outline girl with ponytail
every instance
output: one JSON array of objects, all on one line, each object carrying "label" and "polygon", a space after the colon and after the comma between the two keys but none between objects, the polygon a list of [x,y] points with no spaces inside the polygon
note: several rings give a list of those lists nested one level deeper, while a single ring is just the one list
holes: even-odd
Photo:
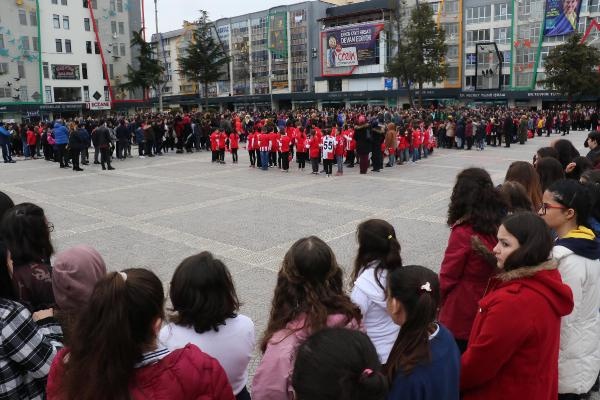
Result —
[{"label": "girl with ponytail", "polygon": [[154,273],[145,269],[128,269],[121,272],[109,273],[97,283],[87,305],[80,314],[75,324],[68,348],[61,350],[53,362],[48,380],[47,393],[48,400],[132,400],[151,399],[155,400],[214,399],[233,400],[234,396],[224,371],[217,361],[199,350],[196,346],[189,344],[182,349],[170,351],[159,344],[157,338],[164,316],[164,294],[162,284]]},{"label": "girl with ponytail", "polygon": [[409,399],[414,400],[459,400],[459,380],[460,354],[451,332],[441,324],[436,322],[440,300],[440,287],[436,273],[422,266],[410,265],[390,271],[387,280],[387,307],[392,318],[401,328],[384,369],[391,386],[389,400]]},{"label": "girl with ponytail", "polygon": [[310,236],[299,240],[293,244],[286,254],[278,274],[267,327],[260,345],[263,357],[256,371],[252,387],[252,397],[261,400],[282,400],[293,399],[293,391],[291,383],[292,366],[297,348],[309,335],[327,327],[346,327],[358,330],[361,320],[360,311],[344,292],[342,270],[338,265],[332,249],[318,237]]},{"label": "girl with ponytail", "polygon": [[370,219],[358,225],[356,234],[359,247],[355,260],[352,275],[353,286],[351,296],[352,301],[360,308],[363,316],[363,324],[367,334],[376,348],[381,363],[386,363],[390,351],[398,334],[399,328],[391,318],[386,309],[386,302],[385,283],[389,272],[401,267],[402,263],[400,254],[401,248],[392,225],[382,219]]}]

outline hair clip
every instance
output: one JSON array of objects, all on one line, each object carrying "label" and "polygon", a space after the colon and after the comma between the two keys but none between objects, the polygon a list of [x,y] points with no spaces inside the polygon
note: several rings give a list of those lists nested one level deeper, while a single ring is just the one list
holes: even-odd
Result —
[{"label": "hair clip", "polygon": [[394,237],[390,234],[391,235],[388,235],[387,239],[390,240]]},{"label": "hair clip", "polygon": [[365,368],[362,373],[361,375],[364,377],[370,377],[374,372],[373,370],[369,368]]},{"label": "hair clip", "polygon": [[424,283],[426,284],[421,285],[420,289],[422,293],[423,292],[432,292],[431,286],[429,282]]},{"label": "hair clip", "polygon": [[127,274],[124,272],[118,272],[121,277],[122,277],[123,281],[125,281],[126,283],[127,278]]}]

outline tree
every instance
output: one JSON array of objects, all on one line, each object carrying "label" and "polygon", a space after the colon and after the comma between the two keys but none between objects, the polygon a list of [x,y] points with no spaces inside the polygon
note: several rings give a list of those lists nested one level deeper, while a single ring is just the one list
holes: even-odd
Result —
[{"label": "tree", "polygon": [[118,86],[122,89],[131,90],[142,89],[145,94],[151,88],[159,91],[161,85],[164,81],[164,68],[156,56],[152,45],[144,40],[141,28],[138,32],[132,31],[132,38],[130,42],[130,47],[139,46],[139,54],[136,58],[139,64],[136,70],[130,65],[127,66],[127,72],[124,77],[126,81]]},{"label": "tree", "polygon": [[548,88],[556,90],[567,95],[570,104],[574,96],[581,95],[598,95],[600,92],[600,75],[597,69],[600,64],[600,50],[581,42],[581,34],[572,34],[564,44],[557,46],[551,50],[545,59],[544,68],[545,66],[546,79],[540,81]]},{"label": "tree", "polygon": [[215,39],[211,33],[212,24],[208,19],[208,15],[206,11],[201,10],[200,18],[195,22],[196,28],[193,34],[191,43],[189,43],[184,56],[178,58],[178,62],[180,67],[179,72],[202,85],[204,89],[205,105],[207,109],[208,106],[208,85],[219,80],[220,77],[225,74],[223,67],[228,65],[230,58],[229,58],[220,42]]},{"label": "tree", "polygon": [[398,84],[398,88],[403,87],[407,90],[410,105],[413,106],[413,99],[411,85],[410,86],[411,78],[409,75],[404,55],[407,51],[406,44],[402,41],[403,37],[401,33],[404,31],[403,27],[406,21],[406,10],[405,12],[406,2],[403,0],[398,1],[391,1],[390,8],[392,11],[386,31],[388,35],[387,39],[390,43],[390,47],[394,52],[394,56],[390,56],[386,65],[386,74],[397,79]]},{"label": "tree", "polygon": [[439,28],[433,19],[433,12],[428,3],[418,3],[412,10],[410,19],[405,30],[399,32],[399,52],[391,62],[388,70],[392,75],[401,77],[405,85],[413,82],[418,84],[419,104],[422,104],[422,92],[424,83],[436,83],[441,82],[447,77],[447,67],[444,62],[447,49],[445,42],[445,32]]}]

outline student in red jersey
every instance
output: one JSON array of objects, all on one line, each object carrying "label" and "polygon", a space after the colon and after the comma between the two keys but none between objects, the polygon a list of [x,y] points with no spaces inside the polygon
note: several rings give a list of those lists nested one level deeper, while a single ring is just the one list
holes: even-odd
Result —
[{"label": "student in red jersey", "polygon": [[343,133],[340,129],[335,137],[336,141],[335,148],[335,158],[337,165],[337,169],[336,176],[340,176],[343,175],[343,169],[344,157],[346,145]]},{"label": "student in red jersey", "polygon": [[311,131],[310,139],[308,141],[309,151],[309,155],[311,163],[312,169],[312,174],[319,175],[320,153],[321,140],[318,136],[316,131]]},{"label": "student in red jersey", "polygon": [[279,149],[279,135],[276,129],[276,125],[275,127],[271,126],[269,134],[270,143],[269,158],[269,167],[273,168],[277,165],[277,161]]},{"label": "student in red jersey", "polygon": [[325,129],[321,144],[324,169],[327,177],[331,177],[333,164],[335,157],[335,152],[336,142],[335,138],[331,133],[332,129]]},{"label": "student in red jersey", "polygon": [[238,159],[239,139],[239,135],[237,131],[236,132],[232,132],[229,136],[229,140],[232,157],[232,162],[236,164],[238,163]]},{"label": "student in red jersey", "polygon": [[272,131],[272,127],[269,126],[265,127],[263,132],[259,134],[258,139],[259,148],[260,154],[261,167],[264,171],[268,170],[269,166],[269,155],[271,147],[271,143],[270,134]]},{"label": "student in red jersey", "polygon": [[256,167],[258,168],[262,168],[262,163],[260,151],[259,138],[262,132],[262,128],[258,123],[254,128],[254,147],[256,163]]},{"label": "student in red jersey", "polygon": [[423,154],[424,158],[427,158],[429,153],[430,142],[433,135],[432,134],[433,129],[432,128],[432,124],[430,124],[423,130],[422,135],[422,142]]},{"label": "student in red jersey", "polygon": [[280,159],[282,167],[281,167],[284,172],[289,172],[289,159],[291,143],[291,138],[287,135],[285,130],[282,130],[282,135],[279,142],[280,146]]},{"label": "student in red jersey", "polygon": [[32,126],[29,125],[26,134],[26,139],[30,154],[32,159],[36,159],[36,149],[37,137],[33,130]]},{"label": "student in red jersey", "polygon": [[219,140],[220,134],[219,130],[215,129],[210,136],[210,140],[212,156],[212,161],[213,163],[218,161]]},{"label": "student in red jersey", "polygon": [[400,130],[398,138],[398,143],[399,157],[398,155],[399,164],[401,165],[405,162],[409,162],[410,156],[409,141],[407,137],[407,130]]},{"label": "student in red jersey", "polygon": [[355,158],[356,142],[354,138],[354,131],[352,125],[345,125],[342,134],[344,138],[345,143],[346,157],[346,164],[348,168],[354,168]]},{"label": "student in red jersey", "polygon": [[247,146],[246,144],[247,150],[249,155],[250,163],[249,167],[254,168],[255,168],[256,161],[255,144],[256,135],[254,131],[251,131],[249,135],[247,137]]},{"label": "student in red jersey", "polygon": [[415,123],[415,126],[413,126],[412,135],[412,149],[413,147],[412,161],[415,162],[421,157],[420,153],[422,145],[422,133],[420,129],[418,129]]},{"label": "student in red jersey", "polygon": [[276,139],[277,141],[276,146],[277,144],[277,160],[278,168],[282,170],[283,162],[283,157],[281,147],[281,137],[286,134],[285,133],[285,129],[283,128],[279,128],[278,131]]},{"label": "student in red jersey", "polygon": [[218,150],[218,155],[219,163],[224,164],[225,164],[225,153],[227,137],[227,133],[225,131],[221,131],[219,135],[219,139],[218,144],[219,145]]},{"label": "student in red jersey", "polygon": [[305,128],[300,127],[297,132],[295,140],[297,155],[296,154],[298,164],[298,168],[303,172],[305,167],[307,156],[307,148],[308,142],[307,137],[305,132]]}]

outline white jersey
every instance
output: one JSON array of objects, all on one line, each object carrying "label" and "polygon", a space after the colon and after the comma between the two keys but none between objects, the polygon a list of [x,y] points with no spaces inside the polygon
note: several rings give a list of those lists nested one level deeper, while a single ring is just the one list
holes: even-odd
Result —
[{"label": "white jersey", "polygon": [[322,142],[322,155],[323,159],[334,159],[334,152],[336,144],[336,140],[334,136],[327,135],[323,137]]}]

